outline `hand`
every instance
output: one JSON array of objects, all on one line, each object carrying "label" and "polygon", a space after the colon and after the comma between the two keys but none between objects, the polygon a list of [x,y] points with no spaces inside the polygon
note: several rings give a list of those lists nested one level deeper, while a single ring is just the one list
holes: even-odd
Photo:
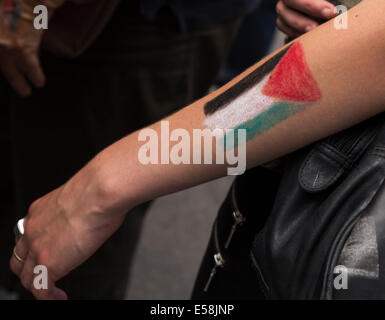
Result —
[{"label": "hand", "polygon": [[310,31],[320,25],[313,18],[328,20],[336,16],[335,6],[327,1],[325,0],[280,0],[277,4],[276,8],[277,14],[277,27],[288,36],[291,38],[295,38],[304,33]]},{"label": "hand", "polygon": [[0,72],[18,94],[24,97],[31,95],[31,84],[39,88],[43,87],[45,83],[45,76],[41,67],[38,54],[44,31],[43,29],[35,29],[33,23],[35,17],[34,8],[37,4],[45,5],[48,9],[49,18],[53,14],[54,10],[64,3],[65,0],[42,0],[37,3],[36,0],[16,0],[4,2],[0,0],[1,13],[0,16]]},{"label": "hand", "polygon": [[[13,11],[2,11],[0,18],[0,72],[18,94],[24,97],[31,95],[31,88],[30,83],[39,88],[45,85],[45,77],[40,64],[38,53],[43,34],[43,30],[38,30],[33,27],[33,10],[32,6],[26,5],[24,1],[22,3],[20,17],[17,18],[13,17]],[[5,4],[0,3],[1,7]]]},{"label": "hand", "polygon": [[[24,287],[31,292],[38,299],[67,299],[66,293],[55,286],[55,282],[66,275],[90,257],[121,225],[129,208],[127,205],[121,206],[108,200],[106,189],[101,188],[98,176],[92,168],[92,165],[88,165],[66,184],[34,202],[30,207],[24,222],[24,234],[18,241],[14,251],[25,261],[21,262],[13,255],[10,261],[10,268],[21,280]],[[46,266],[48,271],[48,288],[37,290],[34,285],[34,268],[38,265]]]}]

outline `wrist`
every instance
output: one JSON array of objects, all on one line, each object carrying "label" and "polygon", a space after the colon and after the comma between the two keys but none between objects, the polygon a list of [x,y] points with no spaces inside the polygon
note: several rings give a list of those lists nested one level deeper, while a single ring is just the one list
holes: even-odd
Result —
[{"label": "wrist", "polygon": [[136,190],[134,181],[134,175],[129,164],[130,160],[128,157],[120,158],[120,154],[117,155],[114,144],[97,155],[87,166],[86,170],[89,170],[90,174],[94,177],[93,181],[94,189],[99,196],[98,206],[103,211],[113,212],[117,214],[122,214],[126,213],[135,206],[139,204],[135,193]]},{"label": "wrist", "polygon": [[119,188],[119,182],[116,176],[110,173],[111,165],[107,163],[100,153],[63,186],[62,190],[58,197],[58,204],[63,208],[63,212],[72,212],[75,214],[81,213],[82,217],[91,218],[97,217],[98,218],[102,217],[111,218],[111,215],[116,216],[125,215],[133,206],[125,193],[121,192]]}]

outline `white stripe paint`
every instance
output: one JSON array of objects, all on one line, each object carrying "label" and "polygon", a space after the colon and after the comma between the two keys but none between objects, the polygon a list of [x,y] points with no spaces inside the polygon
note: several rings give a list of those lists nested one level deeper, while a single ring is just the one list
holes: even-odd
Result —
[{"label": "white stripe paint", "polygon": [[267,75],[256,85],[248,90],[218,111],[206,118],[204,122],[205,125],[212,130],[217,128],[224,129],[231,129],[253,118],[258,114],[262,112],[275,103],[276,99],[263,95],[262,92],[263,88],[267,81],[268,81],[269,75]]}]

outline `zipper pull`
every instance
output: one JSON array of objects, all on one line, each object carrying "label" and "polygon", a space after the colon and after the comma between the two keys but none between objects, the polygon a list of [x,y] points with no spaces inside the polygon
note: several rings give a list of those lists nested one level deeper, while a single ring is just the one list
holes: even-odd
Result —
[{"label": "zipper pull", "polygon": [[238,226],[242,226],[246,219],[238,210],[234,211],[233,210],[234,223],[232,227],[228,238],[225,244],[225,248],[226,250],[229,246],[235,232]]},{"label": "zipper pull", "polygon": [[225,261],[220,253],[218,253],[214,255],[214,259],[215,263],[214,267],[213,267],[208,280],[204,288],[204,292],[207,292],[212,281],[217,271],[218,266],[219,267],[223,268],[225,263]]}]

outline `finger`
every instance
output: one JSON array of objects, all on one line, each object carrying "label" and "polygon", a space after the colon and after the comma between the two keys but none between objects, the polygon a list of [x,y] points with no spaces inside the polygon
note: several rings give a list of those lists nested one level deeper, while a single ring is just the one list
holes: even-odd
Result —
[{"label": "finger", "polygon": [[34,296],[37,300],[67,300],[67,294],[62,290],[56,287],[55,283],[50,279],[49,278],[47,288],[37,288],[34,286],[31,287],[31,291]]},{"label": "finger", "polygon": [[21,62],[20,67],[22,71],[26,74],[28,78],[36,87],[40,88],[44,86],[45,84],[45,76],[40,64],[40,61],[37,55],[25,52],[23,52],[21,58]]},{"label": "finger", "polygon": [[[38,198],[37,200],[33,201],[31,205],[29,207],[28,211],[29,213],[33,212],[35,208],[40,202],[42,198]],[[25,220],[26,222],[26,219],[29,217],[26,217]]]},{"label": "finger", "polygon": [[283,0],[287,6],[298,11],[303,12],[313,17],[324,19],[328,20],[336,16],[335,6],[329,2],[325,0]]},{"label": "finger", "polygon": [[50,278],[48,274],[42,274],[40,269],[35,273],[35,268],[38,264],[36,259],[34,255],[29,254],[25,263],[22,271],[20,277],[20,279],[24,287],[33,294],[36,299],[41,300],[66,300],[67,296],[65,292],[55,286],[54,281]]},{"label": "finger", "polygon": [[284,33],[290,38],[297,38],[300,34],[295,30],[289,27],[279,18],[278,17],[276,22],[278,29],[282,31]]},{"label": "finger", "polygon": [[[18,241],[14,249],[14,250],[19,257],[25,261],[27,256],[28,256],[28,249],[26,244],[26,240],[24,236],[22,236]],[[13,252],[10,261],[10,267],[13,273],[14,272],[17,276],[21,276],[20,275],[24,266],[24,263],[18,260]]]},{"label": "finger", "polygon": [[27,258],[24,263],[22,271],[19,277],[22,284],[27,290],[32,291],[33,287],[34,269],[36,265],[36,261],[32,255],[28,254]]},{"label": "finger", "polygon": [[15,91],[22,96],[25,97],[29,96],[31,93],[31,88],[30,86],[24,77],[21,73],[16,67],[14,63],[8,59],[1,59],[0,65],[0,69],[4,77]]},{"label": "finger", "polygon": [[277,14],[280,19],[289,27],[293,29],[298,32],[302,33],[307,32],[317,27],[318,23],[306,17],[302,14],[288,7],[281,1],[277,5],[276,10],[277,8]]},{"label": "finger", "polygon": [[16,276],[20,277],[23,267],[23,265],[24,263],[16,259],[16,258],[13,253],[10,259],[9,266],[11,270]]}]

